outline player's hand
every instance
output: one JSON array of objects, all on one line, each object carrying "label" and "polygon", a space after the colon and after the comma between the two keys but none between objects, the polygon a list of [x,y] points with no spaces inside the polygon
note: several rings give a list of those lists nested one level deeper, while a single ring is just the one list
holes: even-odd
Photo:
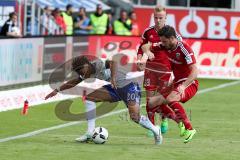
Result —
[{"label": "player's hand", "polygon": [[56,90],[54,90],[46,96],[45,99],[46,101],[49,97],[50,98],[54,96],[58,93]]},{"label": "player's hand", "polygon": [[147,58],[152,61],[155,57],[153,53],[150,51],[149,51],[145,54],[149,57]]},{"label": "player's hand", "polygon": [[183,98],[184,96],[184,92],[186,88],[184,85],[180,85],[180,87],[179,85],[177,89],[179,93]]},{"label": "player's hand", "polygon": [[136,65],[137,63],[137,70],[139,71],[143,71],[145,67],[144,63],[139,60],[140,61],[137,61]]},{"label": "player's hand", "polygon": [[116,85],[116,81],[114,77],[112,78],[111,79],[111,84],[113,88],[117,88]]}]

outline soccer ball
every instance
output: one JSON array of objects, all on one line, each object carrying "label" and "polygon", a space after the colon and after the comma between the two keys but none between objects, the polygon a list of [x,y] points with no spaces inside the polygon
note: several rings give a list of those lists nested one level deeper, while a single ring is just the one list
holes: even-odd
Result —
[{"label": "soccer ball", "polygon": [[95,144],[104,144],[108,139],[108,133],[107,129],[106,129],[102,127],[96,127],[93,132],[92,139]]}]

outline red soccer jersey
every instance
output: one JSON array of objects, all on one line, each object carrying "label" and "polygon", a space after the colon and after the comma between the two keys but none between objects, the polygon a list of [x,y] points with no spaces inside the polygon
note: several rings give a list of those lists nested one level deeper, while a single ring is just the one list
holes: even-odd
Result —
[{"label": "red soccer jersey", "polygon": [[152,26],[146,29],[145,30],[142,35],[141,40],[142,38],[142,41],[138,49],[137,55],[138,54],[144,55],[143,54],[143,52],[141,48],[142,46],[143,45],[149,42],[154,43],[152,44],[158,45],[160,41],[160,39],[157,32],[154,27],[155,26]]},{"label": "red soccer jersey", "polygon": [[[138,49],[137,55],[138,54],[144,55],[143,54],[143,52],[141,48],[142,46],[143,45],[149,42],[151,42],[153,47],[152,48],[151,50],[155,57],[153,61],[152,60],[150,65],[149,61],[150,63],[149,59],[147,62],[147,66],[151,66],[150,67],[154,64],[159,64],[165,68],[165,69],[170,70],[171,66],[170,67],[170,62],[168,61],[168,57],[165,51],[161,48],[157,47],[158,46],[161,44],[161,41],[157,31],[154,27],[155,26],[150,26],[152,27],[147,28],[142,35],[142,41]],[[176,35],[178,40],[182,41],[182,37],[178,34]],[[153,67],[157,69],[155,66]]]},{"label": "red soccer jersey", "polygon": [[[143,54],[143,52],[141,48],[142,46],[143,45],[149,42],[151,42],[153,46],[159,46],[160,44],[160,39],[156,30],[154,27],[154,26],[147,28],[144,32],[142,36],[142,42],[139,47],[137,55],[138,54]],[[153,61],[151,61],[151,64],[160,64],[168,69],[170,69],[170,64],[167,58],[167,56],[165,52],[161,49],[159,50],[152,50],[152,53],[153,51],[155,57]],[[151,65],[149,64],[148,63],[150,62],[148,59],[147,64],[147,65]],[[155,69],[157,69],[156,66]]]},{"label": "red soccer jersey", "polygon": [[196,61],[193,50],[191,48],[187,43],[178,41],[177,48],[171,51],[167,51],[165,52],[169,55],[168,56],[169,61],[170,59],[171,65],[173,72],[175,79],[174,77],[174,82],[179,82],[186,79],[189,75],[190,75],[191,71],[189,68],[189,66],[196,63]]}]

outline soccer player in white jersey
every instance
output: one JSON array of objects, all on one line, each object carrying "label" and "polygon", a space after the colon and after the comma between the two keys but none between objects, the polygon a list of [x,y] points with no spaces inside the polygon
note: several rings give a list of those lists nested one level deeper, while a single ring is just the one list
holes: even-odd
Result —
[{"label": "soccer player in white jersey", "polygon": [[[162,142],[162,138],[160,129],[152,124],[146,116],[140,114],[140,107],[141,91],[138,83],[131,80],[132,79],[127,79],[127,75],[128,71],[119,65],[119,56],[117,56],[121,54],[115,54],[118,55],[113,57],[110,63],[111,75],[111,84],[106,85],[85,96],[88,101],[101,102],[105,102],[103,101],[112,102],[123,101],[128,108],[129,114],[131,119],[138,124],[147,129],[150,129],[154,134],[155,144],[160,145]],[[55,90],[46,96],[46,99],[56,95],[58,91],[62,91],[71,88],[75,86],[83,80],[89,78],[96,78],[104,80],[106,68],[102,67],[103,63],[101,62],[90,62],[85,56],[81,56],[75,58],[72,63],[72,69],[80,75],[77,79],[71,80],[64,84],[60,86],[59,90]]]},{"label": "soccer player in white jersey", "polygon": [[[72,68],[78,75],[78,77],[75,77],[71,80],[59,87],[54,90],[45,97],[45,99],[47,99],[54,96],[59,92],[64,90],[69,89],[75,86],[81,82],[86,79],[86,77],[96,78],[107,81],[110,81],[110,74],[109,61],[103,61],[99,59],[96,60],[91,63],[89,63],[87,58],[84,55],[83,57],[75,58],[72,63]],[[85,99],[84,104],[86,108],[87,130],[85,134],[84,134],[78,138],[76,138],[76,141],[81,142],[86,142],[91,141],[91,139],[92,133],[95,128],[96,107],[96,103],[90,100],[86,100]],[[82,63],[88,62],[90,66],[91,64],[92,73],[89,77],[89,75],[82,75],[79,70],[83,69],[84,71],[84,65],[80,66],[77,64],[81,62]]]}]

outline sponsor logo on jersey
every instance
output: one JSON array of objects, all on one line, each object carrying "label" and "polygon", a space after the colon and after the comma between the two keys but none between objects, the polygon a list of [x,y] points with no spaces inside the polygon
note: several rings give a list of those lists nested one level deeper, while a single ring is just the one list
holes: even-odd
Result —
[{"label": "sponsor logo on jersey", "polygon": [[176,53],[176,59],[178,59],[179,61],[180,57],[180,53]]},{"label": "sponsor logo on jersey", "polygon": [[189,64],[193,62],[191,56],[189,56],[189,55],[185,57],[187,64]]}]

